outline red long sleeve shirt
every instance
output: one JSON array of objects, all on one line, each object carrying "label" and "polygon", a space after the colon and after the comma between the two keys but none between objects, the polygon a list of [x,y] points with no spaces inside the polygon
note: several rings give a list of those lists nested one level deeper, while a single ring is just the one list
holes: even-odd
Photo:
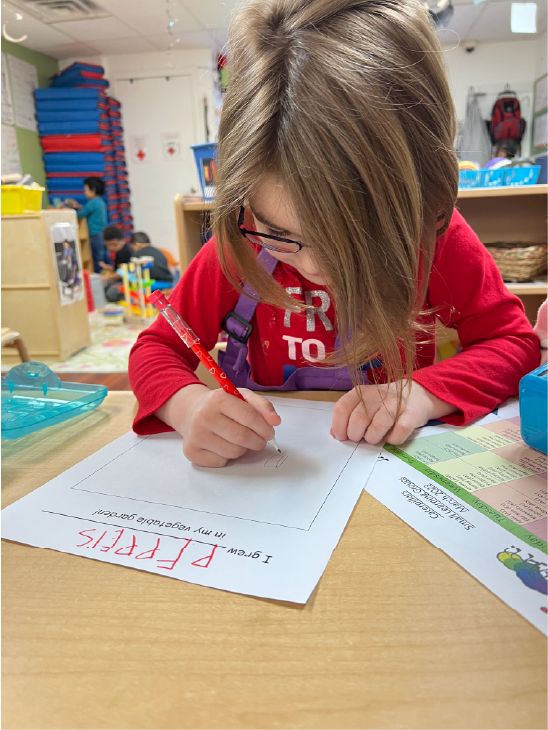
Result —
[{"label": "red long sleeve shirt", "polygon": [[[438,238],[425,304],[435,312],[426,319],[432,325],[436,315],[442,323],[457,330],[462,348],[454,357],[435,363],[435,343],[419,344],[413,379],[439,398],[453,405],[458,410],[442,420],[460,426],[487,413],[510,396],[516,395],[520,378],[539,364],[539,341],[525,315],[522,302],[508,291],[491,256],[461,215],[456,210],[447,231]],[[304,279],[292,266],[279,262],[273,276],[293,296],[313,306],[315,310],[299,313],[281,310],[267,304],[259,304],[255,312],[248,356],[255,382],[267,385],[280,385],[284,380],[284,366],[302,367],[320,362],[334,350],[336,337],[334,309],[328,289]],[[179,339],[165,320],[160,316],[139,337],[131,352],[129,363],[129,378],[140,405],[132,428],[141,435],[170,430],[154,413],[181,388],[200,381],[195,375],[198,359]],[[205,244],[193,260],[171,295],[170,302],[190,325],[208,350],[214,348],[224,317],[235,307],[239,294],[222,274],[213,238]]]}]

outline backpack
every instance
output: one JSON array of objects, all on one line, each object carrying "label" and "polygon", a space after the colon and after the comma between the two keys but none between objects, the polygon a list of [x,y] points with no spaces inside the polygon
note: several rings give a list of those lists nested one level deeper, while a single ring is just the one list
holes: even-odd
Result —
[{"label": "backpack", "polygon": [[506,90],[499,94],[493,106],[489,126],[490,137],[493,145],[513,148],[517,151],[519,149],[526,127],[526,123],[521,114],[520,103],[514,91]]}]

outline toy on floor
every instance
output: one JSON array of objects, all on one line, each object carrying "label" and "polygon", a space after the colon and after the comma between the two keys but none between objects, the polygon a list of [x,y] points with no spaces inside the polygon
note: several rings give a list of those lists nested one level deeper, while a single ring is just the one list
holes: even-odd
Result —
[{"label": "toy on floor", "polygon": [[124,264],[120,267],[119,272],[122,277],[122,292],[124,296],[124,300],[122,304],[125,308],[127,315],[134,315],[139,317],[144,320],[155,316],[153,307],[147,302],[152,290],[152,286],[155,282],[150,276],[150,270],[154,262],[153,258],[149,256],[132,257],[129,264]]}]

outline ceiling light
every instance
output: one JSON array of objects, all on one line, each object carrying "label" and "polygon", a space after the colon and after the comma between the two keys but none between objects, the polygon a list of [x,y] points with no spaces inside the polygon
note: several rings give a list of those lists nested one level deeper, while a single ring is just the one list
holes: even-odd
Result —
[{"label": "ceiling light", "polygon": [[537,8],[537,4],[533,2],[519,3],[513,2],[511,5],[511,31],[514,33],[536,33],[537,29],[536,20]]},{"label": "ceiling light", "polygon": [[436,26],[443,27],[447,27],[452,19],[454,12],[454,8],[451,0],[425,0],[425,5],[429,12]]}]

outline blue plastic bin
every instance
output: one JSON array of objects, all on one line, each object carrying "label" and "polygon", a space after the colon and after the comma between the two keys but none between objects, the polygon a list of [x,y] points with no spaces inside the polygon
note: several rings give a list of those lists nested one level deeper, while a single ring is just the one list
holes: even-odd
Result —
[{"label": "blue plastic bin", "polygon": [[193,150],[197,167],[203,197],[205,201],[211,201],[215,195],[216,167],[217,143],[205,143],[207,144],[192,145],[191,148]]},{"label": "blue plastic bin", "polygon": [[63,382],[44,363],[29,361],[11,368],[2,380],[2,400],[1,431],[2,439],[16,439],[96,409],[103,401],[107,393],[107,387],[99,385]]},{"label": "blue plastic bin", "polygon": [[536,184],[541,169],[539,165],[534,166],[510,167],[496,169],[478,170],[459,170],[459,188],[464,189],[483,187],[520,186]]}]

